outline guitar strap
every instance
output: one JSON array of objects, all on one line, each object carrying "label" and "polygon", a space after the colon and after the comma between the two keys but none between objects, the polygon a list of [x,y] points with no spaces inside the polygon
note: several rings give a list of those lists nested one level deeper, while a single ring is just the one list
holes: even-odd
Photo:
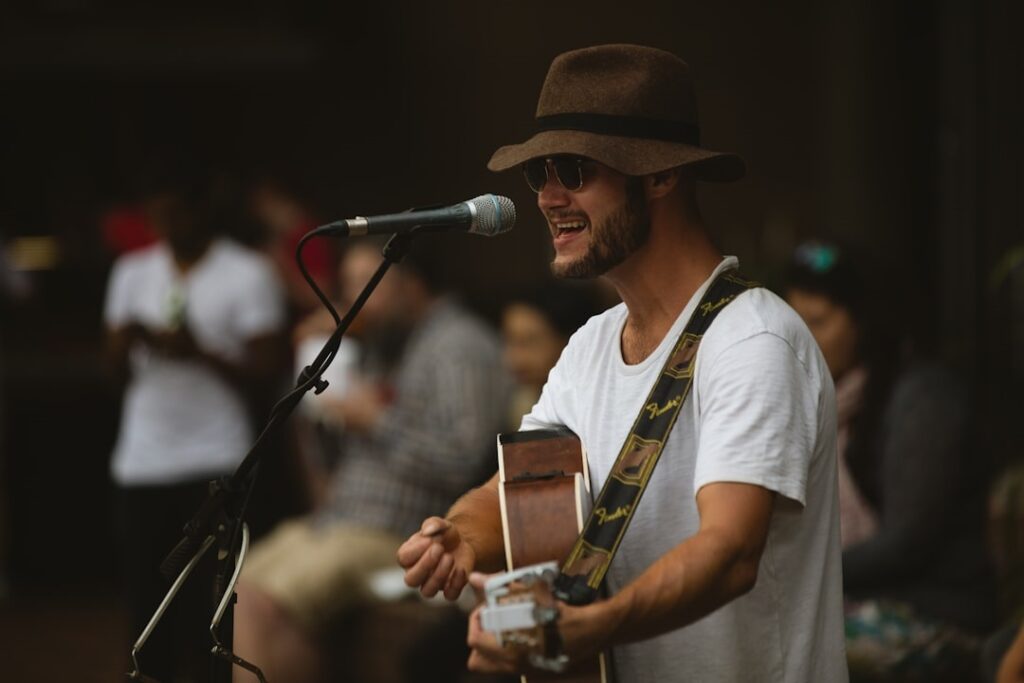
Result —
[{"label": "guitar strap", "polygon": [[692,385],[696,354],[703,336],[722,309],[741,293],[760,284],[744,279],[730,270],[720,274],[709,287],[687,324],[643,405],[604,485],[596,499],[591,514],[562,567],[554,587],[555,596],[572,605],[588,604],[596,599],[602,582],[636,509]]}]

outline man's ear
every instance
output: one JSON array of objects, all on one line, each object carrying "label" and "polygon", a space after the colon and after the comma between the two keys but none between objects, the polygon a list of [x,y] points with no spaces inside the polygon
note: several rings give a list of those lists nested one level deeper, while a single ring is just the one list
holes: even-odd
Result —
[{"label": "man's ear", "polygon": [[681,181],[681,172],[679,168],[671,168],[644,176],[644,185],[645,195],[648,200],[658,199],[674,191]]}]

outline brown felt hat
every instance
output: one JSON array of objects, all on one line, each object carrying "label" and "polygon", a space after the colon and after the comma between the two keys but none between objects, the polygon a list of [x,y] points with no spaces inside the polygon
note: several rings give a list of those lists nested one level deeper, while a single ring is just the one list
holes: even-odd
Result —
[{"label": "brown felt hat", "polygon": [[695,93],[687,64],[671,53],[654,48],[616,43],[565,52],[554,59],[542,87],[536,113],[537,133],[524,143],[499,148],[487,164],[491,171],[503,171],[533,158],[564,154],[581,155],[598,161],[626,175],[644,175],[680,166],[690,166],[698,179],[713,181],[734,181],[744,176],[745,164],[738,155],[709,150],[700,146]]}]

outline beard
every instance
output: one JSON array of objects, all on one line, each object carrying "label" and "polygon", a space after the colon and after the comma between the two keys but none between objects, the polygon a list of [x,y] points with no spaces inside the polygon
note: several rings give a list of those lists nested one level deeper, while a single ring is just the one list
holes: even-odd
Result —
[{"label": "beard", "polygon": [[650,234],[650,219],[641,178],[633,177],[627,179],[625,190],[625,203],[600,224],[590,224],[590,241],[587,251],[576,260],[565,264],[551,263],[552,274],[557,278],[572,279],[589,279],[599,277],[623,262],[645,244]]}]

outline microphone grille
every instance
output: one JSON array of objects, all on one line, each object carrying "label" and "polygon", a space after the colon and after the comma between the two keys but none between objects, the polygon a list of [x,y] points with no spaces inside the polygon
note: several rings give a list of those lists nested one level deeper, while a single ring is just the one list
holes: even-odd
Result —
[{"label": "microphone grille", "polygon": [[469,230],[470,233],[491,236],[506,232],[512,228],[516,219],[516,211],[515,206],[511,199],[500,195],[485,194],[468,201],[475,207],[475,219]]}]

